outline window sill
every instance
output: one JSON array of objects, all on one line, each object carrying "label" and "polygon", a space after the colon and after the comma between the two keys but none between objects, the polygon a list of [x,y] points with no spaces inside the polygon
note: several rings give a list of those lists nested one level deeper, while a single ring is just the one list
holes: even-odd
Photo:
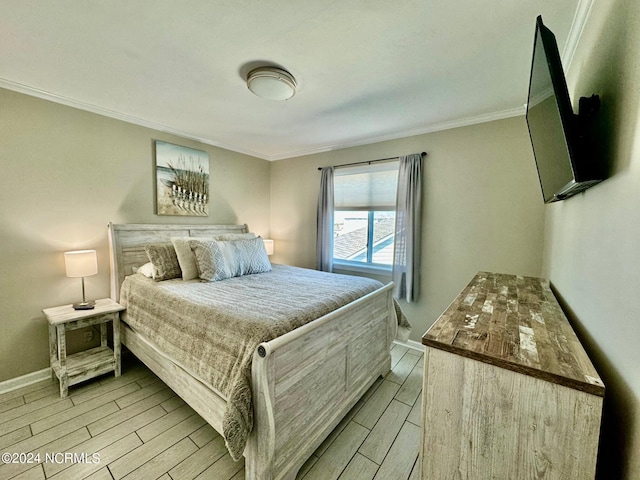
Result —
[{"label": "window sill", "polygon": [[378,265],[358,264],[336,261],[334,259],[334,270],[338,270],[346,272],[358,273],[363,274],[371,274],[381,276],[391,277],[392,273],[391,267],[387,267]]}]

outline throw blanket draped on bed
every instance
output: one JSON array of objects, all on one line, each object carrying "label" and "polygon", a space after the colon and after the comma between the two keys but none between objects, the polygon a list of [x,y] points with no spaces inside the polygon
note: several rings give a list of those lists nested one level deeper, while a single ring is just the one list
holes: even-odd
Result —
[{"label": "throw blanket draped on bed", "polygon": [[261,342],[269,341],[349,303],[381,287],[382,283],[366,278],[333,274],[275,264],[271,272],[243,276],[210,283],[176,280],[157,282],[138,274],[126,278],[121,288],[121,303],[127,308],[124,320],[135,330],[147,337],[167,355],[185,367],[193,374],[213,387],[227,399],[227,407],[223,422],[224,437],[231,456],[237,460],[241,458],[253,421],[251,390],[251,364],[254,351]]}]

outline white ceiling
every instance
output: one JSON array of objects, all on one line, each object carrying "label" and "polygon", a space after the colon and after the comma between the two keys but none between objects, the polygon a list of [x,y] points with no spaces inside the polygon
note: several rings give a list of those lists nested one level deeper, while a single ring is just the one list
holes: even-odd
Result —
[{"label": "white ceiling", "polygon": [[[45,1],[3,0],[0,4],[0,86],[266,159],[274,160],[397,138],[524,113],[536,16],[541,14],[546,25],[555,33],[566,68],[593,0],[351,0],[271,0],[267,1],[245,0],[49,0]],[[299,86],[296,96],[282,103],[253,96],[245,86],[246,73],[253,67],[266,64],[284,67],[295,76]]]}]

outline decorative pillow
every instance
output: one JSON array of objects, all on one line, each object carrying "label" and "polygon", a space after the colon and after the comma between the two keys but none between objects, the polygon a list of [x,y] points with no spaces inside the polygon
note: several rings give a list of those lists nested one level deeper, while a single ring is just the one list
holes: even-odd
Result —
[{"label": "decorative pillow", "polygon": [[178,237],[170,239],[175,249],[182,274],[182,279],[186,281],[195,279],[199,277],[199,273],[195,255],[193,250],[194,242],[199,240],[208,241],[218,240],[233,241],[243,239],[253,239],[257,237],[254,233],[244,233],[240,234],[223,234],[215,235],[209,238],[185,237]]},{"label": "decorative pillow", "polygon": [[139,273],[143,275],[148,278],[153,278],[154,276],[154,272],[155,270],[152,263],[150,262],[149,262],[138,268],[133,267],[134,273]]},{"label": "decorative pillow", "polygon": [[234,266],[238,275],[261,273],[267,272],[272,270],[263,241],[261,237],[250,240],[242,240],[231,242],[231,247],[233,251]]},{"label": "decorative pillow", "polygon": [[199,240],[192,243],[198,267],[200,278],[209,281],[216,281],[247,274],[262,273],[272,270],[261,236],[251,239],[229,241]]},{"label": "decorative pillow", "polygon": [[169,279],[178,278],[182,275],[175,250],[172,243],[158,243],[154,244],[149,244],[145,245],[145,250],[149,259],[156,270],[153,277],[155,281],[160,281]]},{"label": "decorative pillow", "polygon": [[233,276],[227,266],[228,261],[225,261],[224,252],[216,240],[193,240],[192,247],[196,260],[200,278],[207,281],[218,281]]}]

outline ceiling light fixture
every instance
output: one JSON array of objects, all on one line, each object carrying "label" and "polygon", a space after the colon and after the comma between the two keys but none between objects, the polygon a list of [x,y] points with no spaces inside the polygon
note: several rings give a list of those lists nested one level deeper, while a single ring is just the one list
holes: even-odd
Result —
[{"label": "ceiling light fixture", "polygon": [[251,92],[260,97],[272,100],[286,100],[294,96],[296,92],[296,82],[294,77],[287,71],[273,67],[259,67],[249,72],[247,79],[247,86]]}]

